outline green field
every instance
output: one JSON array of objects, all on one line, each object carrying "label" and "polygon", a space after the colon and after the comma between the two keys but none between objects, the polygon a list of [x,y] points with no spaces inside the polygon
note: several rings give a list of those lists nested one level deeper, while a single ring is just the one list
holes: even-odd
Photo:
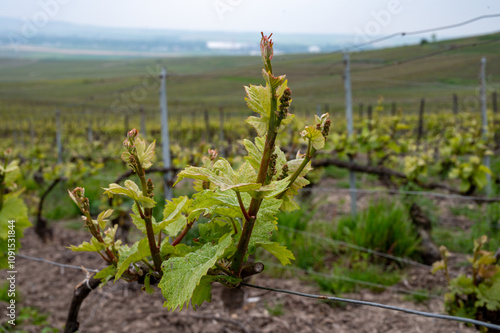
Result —
[{"label": "green field", "polygon": [[[16,59],[0,58],[0,112],[2,118],[14,121],[20,117],[39,117],[52,116],[56,107],[69,114],[85,111],[91,114],[121,114],[125,112],[133,113],[142,105],[150,115],[157,113],[159,81],[152,74],[159,72],[163,65],[167,68],[169,76],[167,82],[169,110],[172,114],[183,114],[207,109],[215,113],[221,105],[229,112],[246,113],[243,85],[263,83],[262,78],[255,69],[260,67],[261,57],[222,57],[177,57],[158,59],[112,59],[100,58],[83,60],[67,59],[36,59],[32,58]],[[500,33],[485,36],[417,45],[352,53],[351,58],[353,101],[356,110],[360,103],[375,105],[380,95],[384,97],[385,110],[389,111],[393,102],[404,113],[412,113],[418,110],[420,98],[426,98],[426,111],[451,110],[453,93],[458,94],[460,110],[478,110],[478,76],[481,56],[487,58],[487,87],[489,93],[500,88]],[[319,104],[323,109],[327,105],[331,113],[344,113],[344,98],[342,53],[309,55],[277,55],[274,60],[275,73],[287,74],[293,93],[293,113],[313,113]]]},{"label": "green field", "polygon": [[[288,110],[290,95],[285,79],[267,76],[267,88],[251,87],[246,94],[242,86],[263,84],[261,57],[176,57],[153,59],[0,58],[0,238],[11,240],[11,225],[22,221],[14,235],[20,239],[29,218],[35,230],[27,229],[21,252],[67,263],[103,268],[97,278],[143,282],[145,291],[156,283],[165,297],[167,310],[208,301],[213,281],[234,288],[252,266],[246,263],[250,254],[266,265],[266,275],[260,277],[263,286],[279,277],[279,285],[314,283],[317,293],[340,296],[356,294],[362,298],[401,303],[400,292],[406,293],[406,300],[440,312],[482,319],[485,312],[499,319],[500,304],[494,293],[500,285],[500,268],[492,255],[500,245],[500,113],[493,114],[493,93],[500,89],[500,33],[472,38],[352,53],[351,64],[355,133],[346,133],[343,54],[276,55],[273,63],[274,75],[286,74],[293,93],[293,106]],[[43,268],[27,277],[47,275],[47,279],[18,280],[24,296],[33,318],[45,316],[37,308],[57,313],[46,303],[47,295],[57,294],[75,276]],[[159,108],[160,70],[168,68],[169,146],[160,134]],[[479,105],[479,70],[482,56],[487,58],[488,127],[483,127]],[[270,316],[283,316],[286,309],[304,307],[278,301],[261,304]],[[68,244],[80,244],[85,230],[92,234],[91,241],[70,249],[94,253],[97,262],[80,255],[69,256]],[[124,295],[121,302],[142,310],[151,308],[150,298],[140,306],[134,289],[132,298]],[[431,265],[442,257],[446,275],[431,275]],[[458,114],[452,113],[452,95],[459,96]],[[316,313],[323,318],[341,309],[333,307]],[[425,119],[418,112],[421,98],[426,100]],[[471,271],[474,276],[449,280],[448,268],[452,277]],[[164,202],[168,186],[173,186],[173,200]],[[11,252],[0,251],[0,260],[10,261]],[[170,152],[170,163],[161,159],[164,148]],[[374,106],[371,119],[366,119],[368,105]],[[331,112],[311,119],[318,109]],[[270,60],[263,51],[264,66],[268,71]],[[243,119],[254,111],[256,116],[246,124]],[[445,248],[454,252],[449,265]],[[50,326],[52,322],[40,320],[38,326]],[[443,297],[448,289],[458,296]],[[356,111],[364,104],[364,118]],[[0,302],[6,289],[0,284]],[[471,269],[466,256],[473,254]],[[146,113],[147,127],[140,123]],[[105,307],[116,310],[116,303]]]}]

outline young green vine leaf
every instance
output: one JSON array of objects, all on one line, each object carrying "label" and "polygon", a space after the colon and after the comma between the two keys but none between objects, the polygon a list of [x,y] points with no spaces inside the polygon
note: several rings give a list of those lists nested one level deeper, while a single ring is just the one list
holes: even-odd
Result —
[{"label": "young green vine leaf", "polygon": [[8,149],[3,153],[4,163],[0,165],[0,238],[1,242],[0,253],[0,269],[7,268],[13,270],[14,264],[12,260],[21,245],[20,240],[23,236],[25,229],[31,225],[28,216],[28,208],[21,197],[22,189],[18,189],[17,180],[20,175],[19,164],[19,160],[14,160],[10,161],[12,150]]}]

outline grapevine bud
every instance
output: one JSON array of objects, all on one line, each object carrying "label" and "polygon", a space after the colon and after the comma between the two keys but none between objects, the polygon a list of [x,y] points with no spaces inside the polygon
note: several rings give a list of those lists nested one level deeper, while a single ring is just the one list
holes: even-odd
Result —
[{"label": "grapevine bud", "polygon": [[134,128],[127,133],[127,139],[125,139],[123,143],[127,150],[130,151],[132,150],[130,149],[135,147],[135,139],[138,135],[138,130]]},{"label": "grapevine bud", "polygon": [[68,191],[70,197],[84,214],[89,212],[90,211],[89,202],[88,198],[85,197],[84,192],[85,192],[84,188],[78,187],[77,187],[72,191]]},{"label": "grapevine bud", "polygon": [[442,258],[446,260],[449,258],[450,254],[448,250],[445,246],[440,246],[439,250]]},{"label": "grapevine bud", "polygon": [[289,168],[287,164],[284,164],[282,168],[282,172],[280,176],[279,175],[278,180],[281,180],[286,178],[287,177],[288,177]]},{"label": "grapevine bud", "polygon": [[84,190],[85,192],[84,188],[78,187],[76,187],[73,191],[73,195],[74,193],[75,197],[80,198],[84,197]]},{"label": "grapevine bud", "polygon": [[139,170],[137,158],[134,155],[130,155],[128,158],[129,165],[135,173],[137,170]]},{"label": "grapevine bud", "polygon": [[134,155],[130,155],[129,158],[129,163],[131,166],[135,166],[137,162],[137,160]]},{"label": "grapevine bud", "polygon": [[138,134],[138,130],[134,128],[135,129],[130,130],[127,134],[127,138],[132,141],[136,138]]},{"label": "grapevine bud", "polygon": [[261,33],[262,37],[261,39],[260,46],[262,59],[265,66],[265,70],[272,73],[272,70],[271,61],[273,57],[273,44],[274,44],[271,39],[272,33],[268,36],[265,36],[262,31]]},{"label": "grapevine bud", "polygon": [[208,151],[209,157],[211,161],[215,161],[217,159],[218,155],[218,153],[216,149],[209,149]]},{"label": "grapevine bud", "polygon": [[288,113],[288,109],[290,105],[291,99],[291,89],[287,87],[280,98],[280,104],[279,109],[278,118],[282,120],[286,118]]},{"label": "grapevine bud", "polygon": [[267,173],[269,178],[272,179],[273,176],[276,175],[277,171],[276,170],[276,166],[277,154],[273,153],[270,157],[269,165],[268,169],[268,173]]},{"label": "grapevine bud", "polygon": [[322,132],[323,137],[326,139],[327,135],[328,136],[331,124],[331,120],[329,119],[328,118],[325,122]]},{"label": "grapevine bud", "polygon": [[147,196],[151,198],[155,197],[154,196],[154,186],[153,182],[151,178],[148,178],[147,183]]}]

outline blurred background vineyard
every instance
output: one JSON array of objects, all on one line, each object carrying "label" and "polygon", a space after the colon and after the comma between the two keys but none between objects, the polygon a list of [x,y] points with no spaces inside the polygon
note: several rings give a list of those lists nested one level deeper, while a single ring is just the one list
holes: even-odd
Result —
[{"label": "blurred background vineyard", "polygon": [[[487,249],[494,250],[500,246],[499,228],[500,203],[486,198],[498,198],[500,187],[500,116],[496,94],[500,89],[500,33],[468,38],[427,42],[414,45],[350,53],[354,120],[354,136],[346,135],[344,63],[341,53],[275,55],[274,72],[287,75],[293,94],[291,113],[297,116],[292,128],[285,128],[279,140],[282,148],[291,156],[305,148],[299,132],[316,116],[328,111],[332,118],[332,127],[325,151],[317,156],[319,163],[310,177],[311,184],[301,195],[302,211],[278,215],[280,230],[273,236],[293,250],[297,259],[291,273],[267,263],[271,275],[289,276],[300,272],[326,291],[340,294],[366,287],[378,290],[383,286],[391,286],[405,279],[403,263],[347,247],[342,242],[422,263],[421,244],[411,207],[416,204],[431,224],[433,242],[463,254],[472,252],[472,240],[486,233],[491,238]],[[208,149],[215,148],[237,166],[244,152],[242,140],[254,135],[254,129],[243,122],[251,114],[244,101],[244,85],[262,84],[260,56],[205,56],[149,59],[114,58],[0,58],[0,151],[13,148],[13,156],[20,160],[22,177],[19,186],[25,188],[24,196],[35,224],[42,221],[44,229],[58,225],[76,229],[81,228],[78,212],[67,196],[67,189],[77,185],[86,188],[94,215],[109,204],[101,190],[128,169],[120,159],[121,144],[128,130],[135,127],[149,140],[162,146],[159,106],[160,71],[167,68],[167,94],[172,166],[177,169],[200,164]],[[482,133],[479,72],[481,57],[486,57],[487,136]],[[360,165],[368,171],[356,170],[357,214],[352,216],[349,192],[349,163]],[[413,290],[412,297],[417,302],[442,293],[443,287]],[[192,193],[190,185],[181,183],[174,190],[174,196]],[[117,213],[129,210],[127,203],[114,202]],[[491,157],[491,170],[484,169],[483,158]],[[369,170],[391,170],[399,174],[380,174]],[[159,186],[155,197],[161,203],[163,195]],[[58,131],[63,151],[56,150]],[[162,172],[152,176],[160,184]],[[488,175],[492,192],[486,193]],[[154,166],[163,166],[158,156]],[[419,130],[419,114],[423,114],[422,123]],[[338,281],[333,275],[347,278]]]}]

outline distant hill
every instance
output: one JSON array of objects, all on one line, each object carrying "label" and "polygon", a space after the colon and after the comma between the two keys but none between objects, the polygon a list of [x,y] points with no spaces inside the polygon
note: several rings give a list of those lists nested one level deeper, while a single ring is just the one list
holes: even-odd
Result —
[{"label": "distant hill", "polygon": [[[9,57],[95,57],[151,57],[188,55],[192,56],[201,55],[250,55],[258,53],[259,32],[246,32],[182,31],[168,30],[115,28],[79,25],[58,21],[50,21],[43,25],[37,26],[32,22],[6,17],[0,17],[0,56]],[[275,34],[280,41],[276,49],[276,54],[313,53],[319,53],[336,51],[345,46],[350,45],[358,39],[355,35],[287,34]],[[420,37],[406,37],[392,40],[382,46],[391,46],[416,43],[420,41]]]},{"label": "distant hill", "polygon": [[[217,112],[222,104],[227,112],[249,114],[244,99],[244,85],[263,83],[260,56],[239,56],[170,57],[113,59],[103,58],[38,59],[32,57],[14,58],[0,58],[0,117],[22,114],[53,114],[53,109],[96,112],[107,112],[116,108],[116,102],[129,106],[131,112],[135,112],[140,105],[154,113],[158,110],[158,86],[149,86],[149,82],[159,74],[162,67],[166,67],[168,74],[169,113],[182,115],[207,109],[211,112]],[[478,76],[482,57],[486,57],[487,90],[489,102],[493,91],[500,91],[500,33],[472,37],[351,53],[351,77],[353,104],[356,110],[374,105],[383,97],[385,108],[383,112],[390,114],[394,108],[405,113],[418,112],[421,98],[425,98],[425,112],[451,111],[453,104],[453,95],[457,94],[460,111],[478,110]],[[318,108],[327,110],[336,115],[345,115],[345,100],[343,74],[344,66],[342,54],[336,53],[318,54],[283,54],[275,56],[273,67],[277,74],[286,74],[293,93],[293,114],[313,114]],[[277,48],[282,42],[278,35],[275,40]]]}]

